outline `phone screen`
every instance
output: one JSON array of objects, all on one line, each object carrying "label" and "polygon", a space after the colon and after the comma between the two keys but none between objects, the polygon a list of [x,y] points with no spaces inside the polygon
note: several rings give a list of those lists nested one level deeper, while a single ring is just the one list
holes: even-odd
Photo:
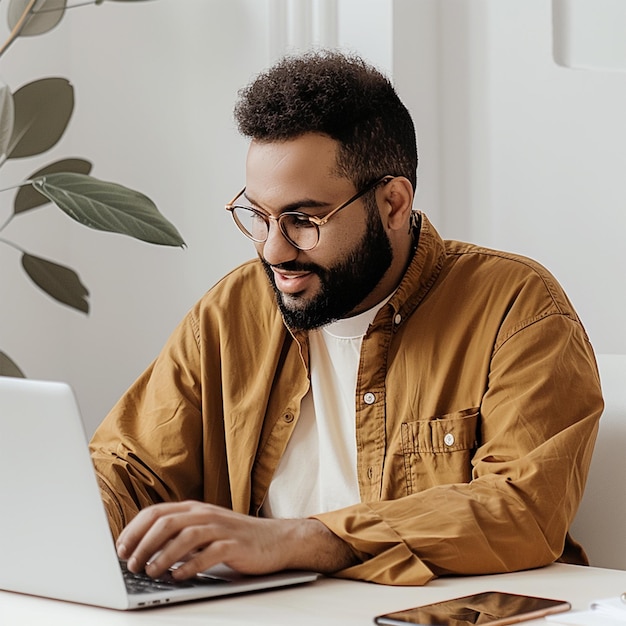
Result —
[{"label": "phone screen", "polygon": [[572,606],[565,601],[508,593],[490,591],[439,602],[375,617],[376,624],[395,626],[409,624],[420,626],[443,626],[498,625],[511,624],[540,617],[545,615],[569,610]]}]

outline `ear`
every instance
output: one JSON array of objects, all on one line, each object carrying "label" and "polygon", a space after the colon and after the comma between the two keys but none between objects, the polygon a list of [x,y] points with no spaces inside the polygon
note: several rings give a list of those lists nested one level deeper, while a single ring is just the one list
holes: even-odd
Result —
[{"label": "ear", "polygon": [[407,226],[411,215],[414,194],[411,182],[405,177],[399,176],[393,178],[381,188],[382,196],[379,206],[381,211],[381,218],[385,227],[392,230],[407,230]]}]

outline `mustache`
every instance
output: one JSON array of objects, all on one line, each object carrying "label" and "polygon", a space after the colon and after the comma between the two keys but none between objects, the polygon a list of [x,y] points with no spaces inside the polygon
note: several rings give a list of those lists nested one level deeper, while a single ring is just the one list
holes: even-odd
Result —
[{"label": "mustache", "polygon": [[303,263],[294,261],[290,261],[273,265],[268,263],[265,259],[261,258],[261,260],[267,269],[274,269],[279,271],[302,272],[309,272],[317,274],[323,274],[324,272],[323,268],[313,263]]}]

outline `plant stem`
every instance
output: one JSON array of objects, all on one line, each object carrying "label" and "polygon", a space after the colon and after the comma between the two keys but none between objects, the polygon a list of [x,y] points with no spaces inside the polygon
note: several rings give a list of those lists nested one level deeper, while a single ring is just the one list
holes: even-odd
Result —
[{"label": "plant stem", "polygon": [[[18,184],[2,189],[0,189],[0,193],[24,186],[33,184],[33,180],[30,179]],[[12,213],[4,223],[0,227],[0,232],[5,229],[12,220],[16,213]]]},{"label": "plant stem", "polygon": [[22,182],[12,186],[1,189],[0,188],[0,193],[28,185],[32,185],[35,179],[27,179],[29,180],[22,181]]},{"label": "plant stem", "polygon": [[0,49],[0,58],[8,48],[20,34],[30,16],[50,12],[57,12],[93,4],[97,4],[98,0],[85,0],[76,4],[59,9],[42,9],[37,11],[33,11],[34,6],[38,0],[30,0],[22,15],[9,35],[7,39]]},{"label": "plant stem", "polygon": [[5,221],[0,227],[0,232],[2,232],[9,224],[12,220],[15,214],[13,212]]},{"label": "plant stem", "polygon": [[0,237],[0,243],[7,245],[20,252],[23,254],[25,253],[25,250],[19,246],[12,242],[6,239]]},{"label": "plant stem", "polygon": [[0,58],[8,48],[19,35],[26,24],[27,21],[37,0],[30,0],[23,13],[9,35],[7,39],[0,49]]}]

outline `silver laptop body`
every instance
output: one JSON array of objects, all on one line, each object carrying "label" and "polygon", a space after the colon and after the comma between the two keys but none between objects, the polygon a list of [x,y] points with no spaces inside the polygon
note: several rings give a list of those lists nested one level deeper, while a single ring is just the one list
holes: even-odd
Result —
[{"label": "silver laptop body", "polygon": [[271,588],[313,581],[319,576],[311,572],[287,572],[266,576],[241,576],[223,565],[206,572],[218,578],[205,577],[197,586],[131,594],[127,591],[97,484],[76,399],[69,385],[58,382],[38,381],[0,376],[0,498],[2,510],[0,517],[0,589],[117,609],[133,609]]}]

